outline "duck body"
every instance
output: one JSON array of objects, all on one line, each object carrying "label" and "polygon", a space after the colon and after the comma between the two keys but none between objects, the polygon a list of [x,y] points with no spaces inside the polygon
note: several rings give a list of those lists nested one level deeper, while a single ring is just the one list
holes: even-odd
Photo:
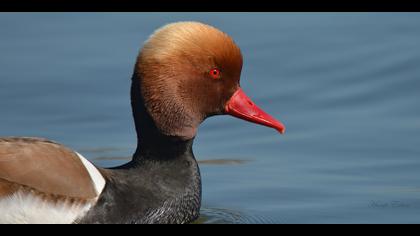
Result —
[{"label": "duck body", "polygon": [[[14,180],[13,183],[0,177],[0,194],[10,190],[8,196],[0,199],[0,223],[64,223],[99,224],[107,223],[130,224],[178,224],[191,222],[198,218],[201,204],[201,180],[199,168],[192,152],[192,140],[178,143],[161,151],[148,150],[143,154],[134,157],[132,162],[122,166],[111,169],[103,169],[90,166],[98,174],[95,181],[94,177],[86,177],[85,187],[80,188],[83,192],[68,192],[77,188],[74,182],[63,189],[68,191],[60,192],[60,190],[46,189],[32,184],[33,188],[26,185],[24,181]],[[28,138],[2,138],[0,142],[0,148],[2,142],[22,143],[35,143],[39,146],[46,145],[53,145],[62,150],[68,150],[63,146],[44,139]],[[52,178],[47,182],[51,189],[55,185],[63,185],[68,178],[54,178],[65,173],[50,171],[48,173]],[[67,158],[60,161],[63,163],[80,162],[80,168],[74,172],[80,174],[88,170],[81,160]],[[101,185],[100,193],[92,191],[91,196],[87,192],[88,188],[94,188],[100,178],[105,181]],[[45,171],[41,169],[29,171],[29,175],[35,175]],[[11,161],[1,156],[0,162],[22,162],[15,159]],[[20,158],[27,158],[21,155]],[[76,181],[73,177],[71,181]],[[36,163],[27,163],[33,165]]]}]

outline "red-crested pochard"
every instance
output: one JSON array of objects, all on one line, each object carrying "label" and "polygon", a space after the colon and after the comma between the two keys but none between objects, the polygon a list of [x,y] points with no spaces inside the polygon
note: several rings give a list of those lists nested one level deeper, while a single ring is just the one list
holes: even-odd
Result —
[{"label": "red-crested pochard", "polygon": [[256,106],[245,94],[239,84],[242,65],[242,57],[240,49],[228,35],[211,26],[195,22],[180,22],[166,25],[155,32],[146,42],[137,59],[132,79],[131,100],[138,140],[138,145],[132,161],[122,166],[106,169],[96,167],[78,153],[54,142],[38,138],[0,138],[0,223],[189,223],[198,218],[201,204],[201,181],[199,168],[192,151],[193,141],[199,125],[209,116],[227,114],[249,121],[274,128],[283,133],[285,129],[283,125]]}]

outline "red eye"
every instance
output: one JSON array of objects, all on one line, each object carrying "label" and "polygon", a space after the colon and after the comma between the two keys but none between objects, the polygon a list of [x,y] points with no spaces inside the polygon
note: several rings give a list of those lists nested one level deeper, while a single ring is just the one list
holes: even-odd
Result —
[{"label": "red eye", "polygon": [[213,79],[220,79],[220,70],[216,68],[215,68],[211,70],[210,71],[209,73],[210,75]]}]

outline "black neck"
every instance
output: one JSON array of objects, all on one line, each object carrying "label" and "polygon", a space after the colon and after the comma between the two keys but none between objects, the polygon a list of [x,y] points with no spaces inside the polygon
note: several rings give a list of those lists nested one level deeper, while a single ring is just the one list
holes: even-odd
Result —
[{"label": "black neck", "polygon": [[145,106],[143,96],[142,98],[141,91],[140,80],[134,75],[132,80],[131,93],[131,102],[133,114],[137,135],[137,148],[133,159],[133,163],[142,159],[172,159],[186,155],[192,155],[192,147],[194,138],[187,140],[185,140],[179,137],[165,135],[158,129],[154,121],[148,112]]}]

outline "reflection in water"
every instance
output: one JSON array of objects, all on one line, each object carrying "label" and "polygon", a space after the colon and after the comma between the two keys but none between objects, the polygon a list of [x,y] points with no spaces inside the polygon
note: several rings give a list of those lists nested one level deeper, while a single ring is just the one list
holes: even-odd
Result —
[{"label": "reflection in water", "polygon": [[198,164],[209,165],[235,165],[244,164],[250,162],[250,160],[232,159],[212,159],[210,160],[198,160]]},{"label": "reflection in water", "polygon": [[246,213],[238,211],[228,209],[212,208],[202,208],[200,218],[193,224],[278,224],[282,221],[273,219],[268,217],[255,214]]},{"label": "reflection in water", "polygon": [[420,187],[394,187],[392,188],[385,188],[377,189],[377,191],[379,191],[387,193],[419,193],[420,191]]},{"label": "reflection in water", "polygon": [[119,151],[123,151],[127,150],[123,148],[111,147],[101,147],[99,148],[83,148],[78,150],[79,152],[94,153],[105,153]]},{"label": "reflection in water", "polygon": [[[248,162],[250,162],[250,160],[232,159],[209,159],[205,160],[197,160],[198,164],[203,165],[237,165],[244,164]],[[103,162],[110,161],[127,161],[131,160],[131,157],[124,157],[104,156],[100,156],[98,157],[94,157],[90,159],[94,161],[95,162],[100,162],[105,161]]]},{"label": "reflection in water", "polygon": [[116,157],[108,156],[110,157],[105,156],[101,156],[99,157],[95,157],[91,158],[94,162],[105,161],[127,161],[131,160],[131,157]]}]

